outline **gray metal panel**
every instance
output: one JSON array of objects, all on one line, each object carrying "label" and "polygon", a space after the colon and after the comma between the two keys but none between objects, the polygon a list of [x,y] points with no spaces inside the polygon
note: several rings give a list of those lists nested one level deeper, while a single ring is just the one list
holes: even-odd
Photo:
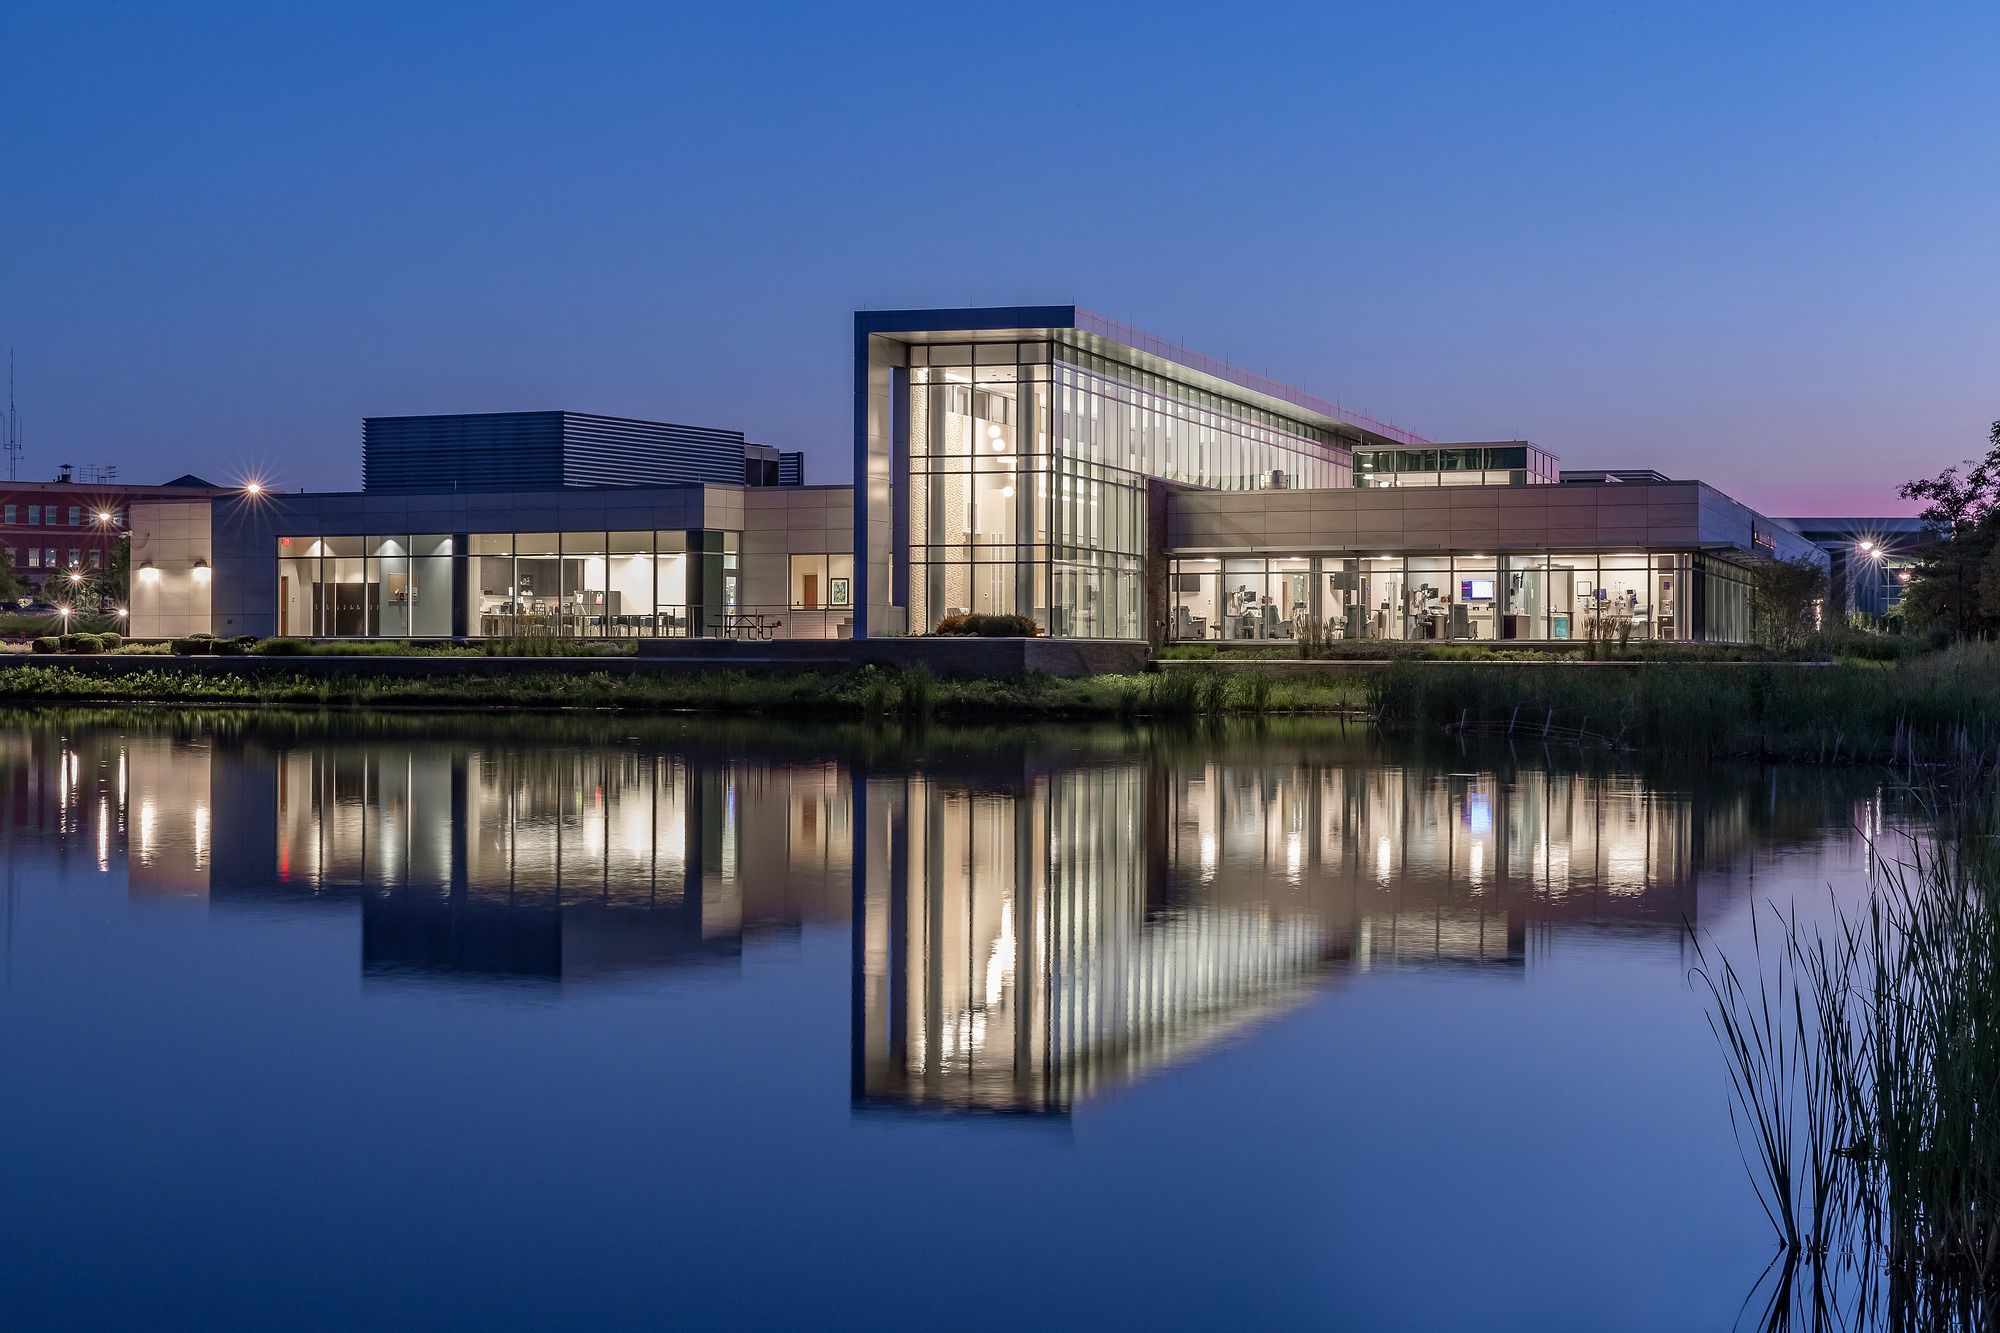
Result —
[{"label": "gray metal panel", "polygon": [[700,482],[735,485],[744,481],[745,439],[740,431],[560,411],[370,418],[363,425],[363,489],[370,494],[426,492],[447,493],[676,485]]}]

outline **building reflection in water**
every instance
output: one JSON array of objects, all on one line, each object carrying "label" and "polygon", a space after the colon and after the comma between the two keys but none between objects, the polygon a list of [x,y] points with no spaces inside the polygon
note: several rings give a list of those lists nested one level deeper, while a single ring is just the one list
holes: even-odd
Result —
[{"label": "building reflection in water", "polygon": [[746,934],[847,919],[846,783],[834,764],[755,764],[633,748],[407,747],[300,748],[276,761],[274,862],[280,889],[356,891],[362,903],[362,957],[367,971],[581,978],[739,955]]},{"label": "building reflection in water", "polygon": [[677,731],[656,744],[615,733],[583,739],[365,739],[179,724],[122,731],[23,726],[0,738],[9,885],[25,856],[87,857],[136,895],[352,913],[365,974],[445,979],[587,979],[736,958],[755,936],[852,923],[852,1093],[858,1106],[1061,1113],[1097,1092],[1182,1060],[1339,978],[1385,967],[1464,967],[1513,978],[1576,934],[1613,932],[1640,948],[1679,949],[1684,923],[1701,919],[1703,884],[1741,891],[1730,869],[1750,848],[1883,821],[1879,797],[1868,787],[1802,773],[1780,799],[1772,775],[1709,776],[1697,792],[1611,771],[1385,757],[1375,746],[1308,731],[1161,743],[1126,735],[1099,751],[1040,749],[1031,739],[921,747],[882,766],[862,737],[811,752],[768,737],[749,745]]},{"label": "building reflection in water", "polygon": [[1748,830],[1748,794],[1701,802],[1656,790],[1630,774],[1519,769],[1467,771],[1384,761],[1372,753],[1269,743],[1015,777],[932,768],[920,776],[868,780],[857,795],[861,908],[856,912],[855,1097],[862,1106],[1060,1113],[1093,1093],[1189,1055],[1345,974],[1386,965],[1485,966],[1518,973],[1567,930],[1612,928],[1675,950],[1699,910],[1696,869],[1706,855],[1734,855]]},{"label": "building reflection in water", "polygon": [[857,918],[857,1096],[861,1103],[1036,1111],[1062,1108],[1102,1087],[1167,1064],[1300,994],[1338,958],[1346,942],[1311,914],[1281,911],[1256,892],[1161,896],[1148,850],[1156,823],[1153,784],[1139,765],[1116,765],[1042,775],[1011,793],[934,776],[867,781],[859,803],[865,895]]}]

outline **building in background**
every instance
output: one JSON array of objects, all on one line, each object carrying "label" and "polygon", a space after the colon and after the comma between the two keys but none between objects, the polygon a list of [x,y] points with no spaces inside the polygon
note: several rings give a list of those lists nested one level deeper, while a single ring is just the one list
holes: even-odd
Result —
[{"label": "building in background", "polygon": [[66,468],[51,482],[0,482],[0,543],[34,595],[58,600],[100,586],[111,566],[115,549],[130,529],[130,508],[135,502],[158,503],[189,502],[204,505],[227,490],[190,474],[159,485],[76,479],[73,470]]},{"label": "building in background", "polygon": [[1912,517],[1868,517],[1852,518],[1797,517],[1780,520],[1825,552],[1830,564],[1830,580],[1837,612],[1880,618],[1896,613],[1918,558],[1929,539],[1929,530],[1922,520]]}]

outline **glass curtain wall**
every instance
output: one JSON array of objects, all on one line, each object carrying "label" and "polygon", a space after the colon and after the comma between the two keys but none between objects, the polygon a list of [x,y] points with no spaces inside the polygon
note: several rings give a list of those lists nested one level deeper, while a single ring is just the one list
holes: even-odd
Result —
[{"label": "glass curtain wall", "polygon": [[1171,561],[1168,637],[1173,641],[1295,639],[1307,618],[1319,621],[1327,638],[1435,641],[1568,640],[1592,636],[1624,642],[1692,639],[1700,628],[1715,641],[1740,641],[1748,636],[1747,609],[1740,611],[1726,587],[1714,602],[1714,588],[1742,577],[1734,566],[1707,561],[1711,599],[1705,623],[1697,627],[1687,597],[1696,568],[1690,556],[1677,553],[1532,553],[1503,556],[1472,554],[1185,557]]},{"label": "glass curtain wall", "polygon": [[[1050,399],[1049,345],[1006,343],[912,348],[910,423],[910,621],[914,632],[928,632],[947,616],[972,613],[1025,615],[1049,629]],[[833,575],[829,570],[826,595],[830,600]]]},{"label": "glass curtain wall", "polygon": [[483,636],[558,635],[577,637],[622,637],[688,634],[687,535],[684,531],[648,531],[474,534],[470,539],[477,585],[473,632]]},{"label": "glass curtain wall", "polygon": [[[467,540],[469,632],[473,636],[552,635],[601,638],[689,633],[688,541],[686,531],[648,531],[472,534]],[[284,636],[420,638],[447,637],[453,633],[453,539],[446,534],[353,537],[283,537],[278,542],[278,632]],[[722,591],[734,593],[734,570],[728,569]]]},{"label": "glass curtain wall", "polygon": [[440,637],[452,634],[452,538],[441,533],[397,536],[280,538],[278,550],[278,631],[286,636]]},{"label": "glass curtain wall", "polygon": [[[1345,450],[1321,429],[1075,348],[1046,343],[911,346],[910,350],[910,597],[912,630],[925,633],[946,616],[971,612],[1015,613],[1031,617],[1053,636],[1134,639],[1144,637],[1145,494],[1148,477],[1225,490],[1347,486],[1352,475]],[[1262,587],[1277,627],[1294,620],[1293,602],[1310,601],[1310,566],[1295,589]],[[1207,632],[1221,634],[1221,614],[1209,611]]]},{"label": "glass curtain wall", "polygon": [[1533,446],[1519,445],[1411,448],[1407,449],[1356,449],[1354,465],[1354,484],[1359,487],[1498,485],[1550,484],[1560,481],[1556,457]]}]

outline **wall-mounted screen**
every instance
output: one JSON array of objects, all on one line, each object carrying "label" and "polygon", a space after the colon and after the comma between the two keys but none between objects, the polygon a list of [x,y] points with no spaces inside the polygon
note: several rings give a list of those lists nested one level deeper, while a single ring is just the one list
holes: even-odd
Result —
[{"label": "wall-mounted screen", "polygon": [[1489,578],[1461,579],[1460,586],[1460,601],[1492,601],[1495,596],[1495,580]]}]

